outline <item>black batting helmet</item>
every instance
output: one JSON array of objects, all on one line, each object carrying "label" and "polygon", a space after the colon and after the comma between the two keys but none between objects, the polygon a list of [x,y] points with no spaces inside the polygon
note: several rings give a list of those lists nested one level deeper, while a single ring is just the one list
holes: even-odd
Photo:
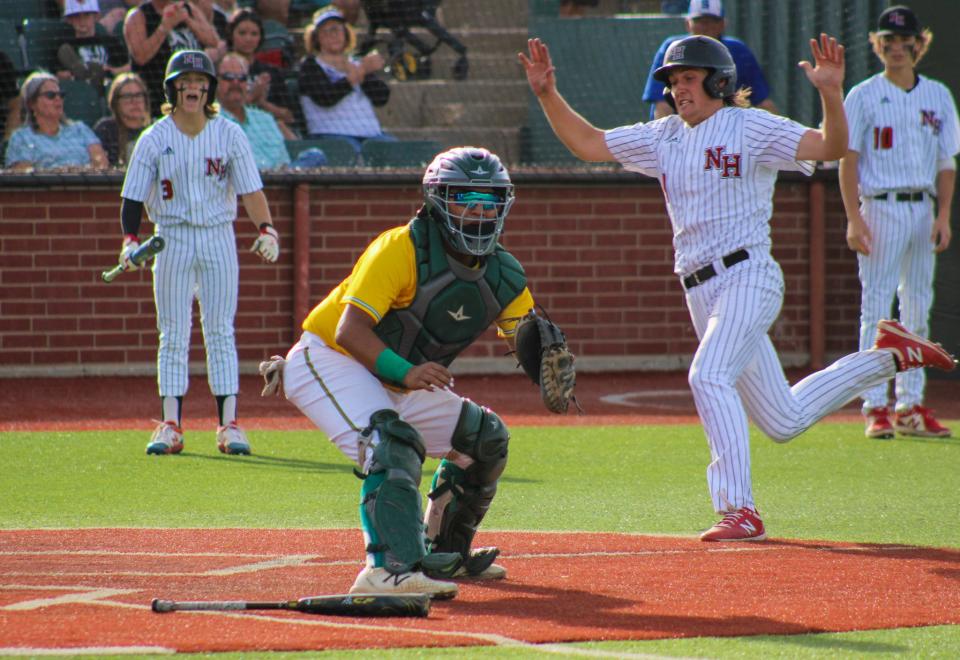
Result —
[{"label": "black batting helmet", "polygon": [[714,98],[722,98],[735,94],[737,83],[736,65],[727,47],[719,41],[708,36],[696,35],[677,40],[670,44],[665,54],[663,64],[654,71],[654,78],[669,87],[669,75],[673,69],[682,67],[704,68],[709,73],[704,80],[704,88],[708,95]]},{"label": "black batting helmet", "polygon": [[183,74],[193,72],[204,74],[208,77],[209,83],[207,94],[207,103],[212,103],[216,100],[217,74],[212,60],[205,52],[197,50],[182,50],[173,54],[167,64],[164,81],[164,89],[168,102],[176,106],[177,94],[174,84],[176,79]]}]

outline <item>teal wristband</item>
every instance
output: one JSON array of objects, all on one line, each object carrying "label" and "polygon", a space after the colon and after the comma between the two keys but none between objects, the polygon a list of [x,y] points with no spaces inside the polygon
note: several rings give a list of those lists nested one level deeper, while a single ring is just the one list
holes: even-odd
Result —
[{"label": "teal wristband", "polygon": [[375,371],[377,375],[384,379],[398,384],[402,384],[405,376],[414,365],[399,355],[389,348],[385,348],[378,356],[375,363]]}]

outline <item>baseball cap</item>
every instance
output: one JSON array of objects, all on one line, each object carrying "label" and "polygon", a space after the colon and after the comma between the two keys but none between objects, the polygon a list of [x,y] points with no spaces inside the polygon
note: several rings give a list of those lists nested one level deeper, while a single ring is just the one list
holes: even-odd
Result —
[{"label": "baseball cap", "polygon": [[703,16],[711,16],[717,18],[724,18],[724,10],[722,0],[691,0],[688,11],[687,18],[691,19]]},{"label": "baseball cap", "polygon": [[329,9],[317,13],[313,22],[315,27],[319,27],[324,23],[330,20],[337,20],[346,24],[346,21],[343,15],[339,10],[333,9]]},{"label": "baseball cap", "polygon": [[897,5],[889,8],[882,12],[878,20],[878,27],[877,34],[880,35],[896,34],[901,35],[919,35],[921,31],[918,20],[912,10],[905,6]]},{"label": "baseball cap", "polygon": [[86,13],[100,13],[100,10],[98,0],[65,0],[64,5],[63,16],[67,16]]}]

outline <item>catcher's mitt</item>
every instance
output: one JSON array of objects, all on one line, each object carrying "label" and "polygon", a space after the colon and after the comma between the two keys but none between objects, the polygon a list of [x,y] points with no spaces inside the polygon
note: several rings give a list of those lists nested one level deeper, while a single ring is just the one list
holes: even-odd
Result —
[{"label": "catcher's mitt", "polygon": [[582,411],[574,395],[575,381],[574,355],[569,351],[564,334],[559,327],[548,319],[537,315],[532,308],[518,323],[516,329],[516,357],[520,366],[535,384],[540,386],[541,398],[546,408],[555,413],[566,413],[571,400]]}]

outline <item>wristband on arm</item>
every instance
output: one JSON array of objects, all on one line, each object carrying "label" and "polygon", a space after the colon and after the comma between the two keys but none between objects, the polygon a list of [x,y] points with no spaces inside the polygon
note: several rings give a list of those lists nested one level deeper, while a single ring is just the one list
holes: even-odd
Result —
[{"label": "wristband on arm", "polygon": [[385,348],[378,356],[375,362],[375,373],[380,377],[390,382],[402,385],[405,376],[414,365],[399,355],[389,348]]}]

